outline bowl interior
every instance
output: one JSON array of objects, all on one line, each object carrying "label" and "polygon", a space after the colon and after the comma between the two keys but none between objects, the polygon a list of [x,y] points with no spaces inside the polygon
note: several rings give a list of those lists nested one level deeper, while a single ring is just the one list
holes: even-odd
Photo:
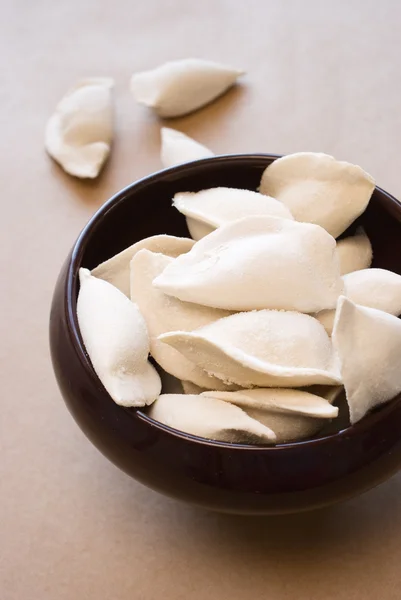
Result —
[{"label": "bowl interior", "polygon": [[[178,236],[189,237],[184,216],[171,206],[171,200],[175,193],[182,191],[198,191],[206,188],[222,186],[257,190],[263,170],[275,159],[277,155],[235,155],[210,158],[161,171],[125,188],[105,204],[95,215],[82,232],[74,248],[68,276],[67,292],[71,330],[81,350],[84,367],[94,373],[84,349],[79,330],[76,313],[76,302],[79,289],[78,272],[81,266],[91,269],[132,244],[149,236],[165,233]],[[367,210],[341,237],[352,234],[359,225],[363,226],[373,246],[373,266],[388,269],[401,275],[401,206],[397,200],[377,187]],[[342,418],[334,420],[323,428],[313,440],[344,432],[349,426],[345,401],[342,397]],[[170,391],[174,386],[171,376],[165,377],[162,373],[163,391]],[[379,408],[354,427],[358,427],[374,418],[374,414],[388,409],[389,404]],[[163,429],[170,429],[152,420],[142,412],[138,411],[142,418]],[[284,446],[309,443],[304,441],[280,445]],[[222,445],[226,444],[207,440],[207,443]],[[399,402],[400,395],[390,403]],[[121,408],[122,411],[133,410]]]}]

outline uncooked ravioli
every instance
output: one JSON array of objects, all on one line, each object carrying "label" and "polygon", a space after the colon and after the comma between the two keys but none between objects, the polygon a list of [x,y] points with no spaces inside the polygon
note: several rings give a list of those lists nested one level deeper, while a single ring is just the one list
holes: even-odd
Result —
[{"label": "uncooked ravioli", "polygon": [[161,162],[164,167],[170,167],[183,163],[213,156],[213,152],[195,140],[183,133],[174,129],[163,127],[161,130]]},{"label": "uncooked ravioli", "polygon": [[349,407],[351,424],[354,424],[364,417],[370,410],[394,398],[401,391],[401,321],[397,317],[376,309],[361,306],[342,296],[339,301],[333,332],[333,343],[340,360],[341,374],[344,384]]},{"label": "uncooked ravioli", "polygon": [[358,166],[345,162],[340,162],[327,154],[304,152],[288,155],[276,160],[267,167],[262,176],[260,187],[260,192],[274,197],[281,201],[289,208],[295,219],[299,221],[317,224],[326,229],[332,236],[337,237],[366,209],[375,187],[375,181],[371,176]]},{"label": "uncooked ravioli", "polygon": [[154,280],[154,285],[163,292],[184,301],[230,310],[239,311],[269,308],[313,313],[323,309],[334,308],[342,289],[335,239],[319,226],[266,216],[251,216],[224,225],[197,242],[188,253],[177,258]]},{"label": "uncooked ravioli", "polygon": [[81,333],[85,347],[96,373],[113,400],[120,405],[128,407],[150,405],[161,392],[161,382],[158,373],[148,360],[149,342],[145,322],[137,306],[133,303],[121,292],[109,283],[91,276],[89,270],[80,268],[80,288],[77,304],[77,315]]},{"label": "uncooked ravioli", "polygon": [[191,332],[177,331],[158,336],[160,340],[178,350],[181,354],[204,370],[227,383],[234,383],[244,388],[256,386],[263,387],[298,387],[316,384],[340,384],[341,380],[331,342],[322,325],[311,316],[295,312],[263,310],[235,314],[218,320],[206,326]]},{"label": "uncooked ravioli", "polygon": [[113,117],[112,94],[113,80],[109,78],[98,78],[94,77],[79,81],[61,100],[46,125],[45,138],[45,147],[50,156],[58,162],[67,173],[80,178],[96,178],[109,154],[113,135]]},{"label": "uncooked ravioli", "polygon": [[271,444],[275,442],[276,438],[274,432],[264,425],[248,416],[245,412],[238,407],[214,398],[210,398],[197,395],[164,394],[159,397],[149,410],[149,416],[162,423],[180,431],[209,439],[234,443]]},{"label": "uncooked ravioli", "polygon": [[183,59],[167,62],[154,69],[133,74],[130,85],[132,94],[138,102],[152,108],[160,117],[176,117],[193,111],[212,101],[223,93],[234,84],[243,71],[238,69],[211,61],[196,59]]},{"label": "uncooked ravioli", "polygon": [[193,239],[198,240],[222,225],[251,215],[270,216],[291,219],[293,218],[288,208],[282,203],[271,197],[249,190],[223,187],[206,189],[198,192],[181,192],[174,195],[173,206],[186,216],[188,228]]},{"label": "uncooked ravioli", "polygon": [[307,392],[293,389],[269,388],[257,388],[255,389],[245,389],[233,392],[225,392],[209,391],[203,392],[202,396],[211,397],[231,403],[241,408],[251,417],[273,430],[276,436],[276,443],[289,442],[304,439],[314,435],[323,425],[326,420],[338,417],[338,408],[331,405],[327,400]]}]

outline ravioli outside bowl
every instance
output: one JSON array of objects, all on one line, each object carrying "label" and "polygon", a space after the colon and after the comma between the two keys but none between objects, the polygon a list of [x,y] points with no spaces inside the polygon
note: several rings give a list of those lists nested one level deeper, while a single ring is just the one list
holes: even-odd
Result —
[{"label": "ravioli outside bowl", "polygon": [[[188,236],[185,217],[170,205],[175,192],[191,191],[220,186],[257,190],[262,172],[278,156],[257,154],[220,156],[181,165],[158,172],[124,188],[101,207],[83,230],[61,270],[54,293],[50,319],[50,343],[53,366],[60,389],[68,408],[81,429],[98,449],[121,469],[142,483],[168,496],[214,510],[243,514],[273,514],[303,511],[331,504],[356,495],[382,482],[401,468],[401,394],[351,427],[344,423],[335,429],[323,431],[315,439],[271,447],[238,445],[211,441],[176,431],[151,419],[140,409],[126,409],[114,403],[95,374],[84,348],[77,321],[76,304],[79,288],[78,271],[81,266],[91,269],[128,246],[146,237],[158,234]],[[384,191],[377,187],[367,210],[350,229],[351,234],[360,223],[364,226],[373,246],[373,266],[389,269],[401,275],[401,203]]]}]

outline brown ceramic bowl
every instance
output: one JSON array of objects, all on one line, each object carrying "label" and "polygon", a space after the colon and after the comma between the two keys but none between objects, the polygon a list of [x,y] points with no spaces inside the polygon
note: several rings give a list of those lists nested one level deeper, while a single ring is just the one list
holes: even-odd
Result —
[{"label": "brown ceramic bowl", "polygon": [[[300,511],[330,504],[363,492],[394,474],[401,466],[401,396],[366,417],[354,427],[339,423],[336,429],[322,431],[319,438],[273,447],[248,446],[214,442],[181,433],[154,421],[140,410],[122,408],[114,403],[98,379],[85,352],[77,321],[76,303],[79,286],[78,271],[81,266],[91,268],[140,239],[160,233],[188,236],[184,217],[170,205],[175,192],[222,186],[257,189],[263,169],[277,157],[268,155],[237,155],[216,157],[182,165],[157,173],[128,186],[103,205],[81,233],[61,271],[54,294],[50,322],[51,351],[55,373],[67,406],[83,431],[100,451],[123,470],[149,487],[173,497],[208,508],[235,513],[280,513]],[[374,266],[386,268],[401,274],[401,206],[399,201],[377,187],[366,212],[358,221],[365,227],[373,246]]]}]

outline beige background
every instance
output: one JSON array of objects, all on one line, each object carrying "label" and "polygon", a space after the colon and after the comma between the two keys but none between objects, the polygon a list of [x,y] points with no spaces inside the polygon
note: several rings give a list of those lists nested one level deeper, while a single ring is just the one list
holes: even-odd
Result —
[{"label": "beige background", "polygon": [[[218,152],[321,150],[358,163],[373,174],[381,186],[400,197],[401,81],[401,7],[398,0],[280,0],[113,0],[12,0],[2,3],[0,20],[1,194],[1,311],[0,596],[2,600],[122,600],[163,598],[167,600],[241,600],[252,597],[273,600],[396,600],[401,595],[401,476],[346,504],[311,514],[278,518],[238,518],[207,513],[164,498],[134,482],[106,461],[82,435],[65,408],[52,375],[47,340],[47,324],[51,294],[60,265],[84,223],[110,195],[128,183],[159,168],[159,121],[145,109],[134,104],[126,86],[131,72],[157,65],[166,59],[194,56],[229,62],[249,71],[241,86],[210,107],[172,123]],[[87,75],[112,75],[116,80],[117,136],[111,159],[100,180],[89,184],[68,177],[43,153],[43,126],[59,98],[77,78]]]}]

